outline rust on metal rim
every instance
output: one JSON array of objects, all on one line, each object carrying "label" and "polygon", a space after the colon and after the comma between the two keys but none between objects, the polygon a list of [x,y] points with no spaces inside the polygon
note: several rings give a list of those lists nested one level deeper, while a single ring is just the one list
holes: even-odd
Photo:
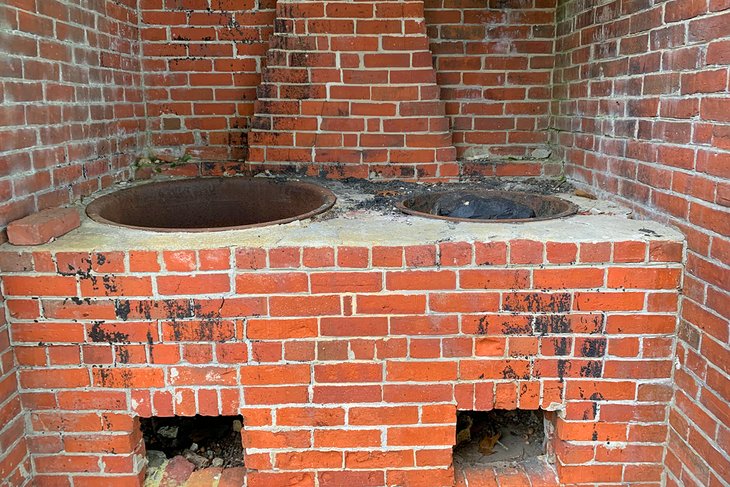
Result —
[{"label": "rust on metal rim", "polygon": [[232,177],[228,178],[195,178],[156,182],[124,189],[99,197],[87,206],[86,213],[92,219],[98,222],[121,227],[158,232],[209,232],[253,228],[287,223],[312,217],[330,209],[336,201],[336,197],[332,191],[314,184],[297,181],[287,181],[259,178]]},{"label": "rust on metal rim", "polygon": [[519,223],[541,221],[555,219],[573,215],[578,211],[578,207],[570,202],[554,196],[514,191],[484,190],[466,190],[462,193],[483,197],[501,197],[528,206],[534,211],[536,216],[531,218],[511,219],[479,219],[459,218],[440,215],[433,213],[435,204],[439,197],[453,192],[446,191],[420,194],[396,203],[396,207],[405,213],[416,216],[449,221],[480,223]]}]

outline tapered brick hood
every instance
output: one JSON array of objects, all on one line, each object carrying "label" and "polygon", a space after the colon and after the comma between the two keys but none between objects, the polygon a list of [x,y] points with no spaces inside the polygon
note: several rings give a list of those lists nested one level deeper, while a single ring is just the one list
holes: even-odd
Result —
[{"label": "tapered brick hood", "polygon": [[285,0],[278,3],[274,34],[271,38],[249,138],[250,147],[249,162],[253,167],[272,169],[299,167],[314,175],[326,170],[329,176],[432,180],[459,175],[444,105],[440,98],[425,29],[423,2],[327,1],[296,2]]}]

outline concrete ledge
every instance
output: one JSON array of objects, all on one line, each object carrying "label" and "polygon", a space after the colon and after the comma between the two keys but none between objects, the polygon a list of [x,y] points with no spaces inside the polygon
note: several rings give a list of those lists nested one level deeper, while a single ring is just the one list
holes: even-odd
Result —
[{"label": "concrete ledge", "polygon": [[[83,214],[80,228],[60,239],[33,249],[55,251],[150,249],[197,249],[242,246],[269,248],[287,246],[305,246],[418,245],[452,241],[464,242],[505,241],[516,239],[559,242],[642,241],[684,241],[681,233],[665,225],[650,221],[630,220],[630,210],[610,202],[596,201],[565,194],[556,195],[570,200],[579,205],[581,214],[561,219],[517,224],[493,223],[462,223],[441,221],[404,215],[394,209],[386,212],[356,209],[368,205],[357,204],[375,198],[372,194],[356,193],[340,180],[323,182],[338,195],[338,202],[332,210],[313,219],[275,226],[232,231],[197,233],[161,233],[116,227],[91,221],[84,213],[85,204],[78,207]],[[96,197],[122,188],[118,186],[101,193]],[[16,247],[6,246],[5,250],[23,250]]]}]

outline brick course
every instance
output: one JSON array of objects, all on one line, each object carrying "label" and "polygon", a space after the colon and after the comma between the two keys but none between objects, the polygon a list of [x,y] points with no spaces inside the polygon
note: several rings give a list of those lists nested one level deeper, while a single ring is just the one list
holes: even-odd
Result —
[{"label": "brick course", "polygon": [[[456,410],[531,409],[561,410],[552,416],[558,476],[565,485],[588,485],[597,480],[628,483],[640,476],[647,485],[659,485],[671,381],[680,263],[648,250],[662,245],[678,258],[682,245],[675,242],[607,242],[606,258],[555,264],[545,260],[544,246],[517,240],[489,244],[496,264],[478,264],[485,244],[462,242],[402,247],[230,248],[166,252],[2,253],[3,282],[19,371],[20,395],[31,419],[27,438],[39,482],[68,480],[84,485],[99,480],[137,485],[143,472],[134,456],[144,452],[135,416],[244,415],[246,459],[250,483],[321,482],[353,482],[366,476],[370,485],[452,485],[451,450],[455,435]],[[580,256],[595,244],[575,244]],[[531,247],[529,264],[522,263],[524,247]],[[193,267],[179,267],[184,253]],[[451,259],[458,247],[459,262]],[[312,255],[331,256],[313,261]],[[113,263],[106,270],[97,263]]]}]

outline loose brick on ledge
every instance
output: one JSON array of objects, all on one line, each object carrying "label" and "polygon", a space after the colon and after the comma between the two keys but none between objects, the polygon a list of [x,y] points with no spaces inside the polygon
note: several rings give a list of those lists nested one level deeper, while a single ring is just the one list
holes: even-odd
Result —
[{"label": "loose brick on ledge", "polygon": [[12,222],[7,226],[8,239],[11,244],[20,246],[25,245],[39,245],[44,244],[69,232],[80,226],[80,216],[78,211],[74,208],[58,208],[54,209],[44,210]]}]

